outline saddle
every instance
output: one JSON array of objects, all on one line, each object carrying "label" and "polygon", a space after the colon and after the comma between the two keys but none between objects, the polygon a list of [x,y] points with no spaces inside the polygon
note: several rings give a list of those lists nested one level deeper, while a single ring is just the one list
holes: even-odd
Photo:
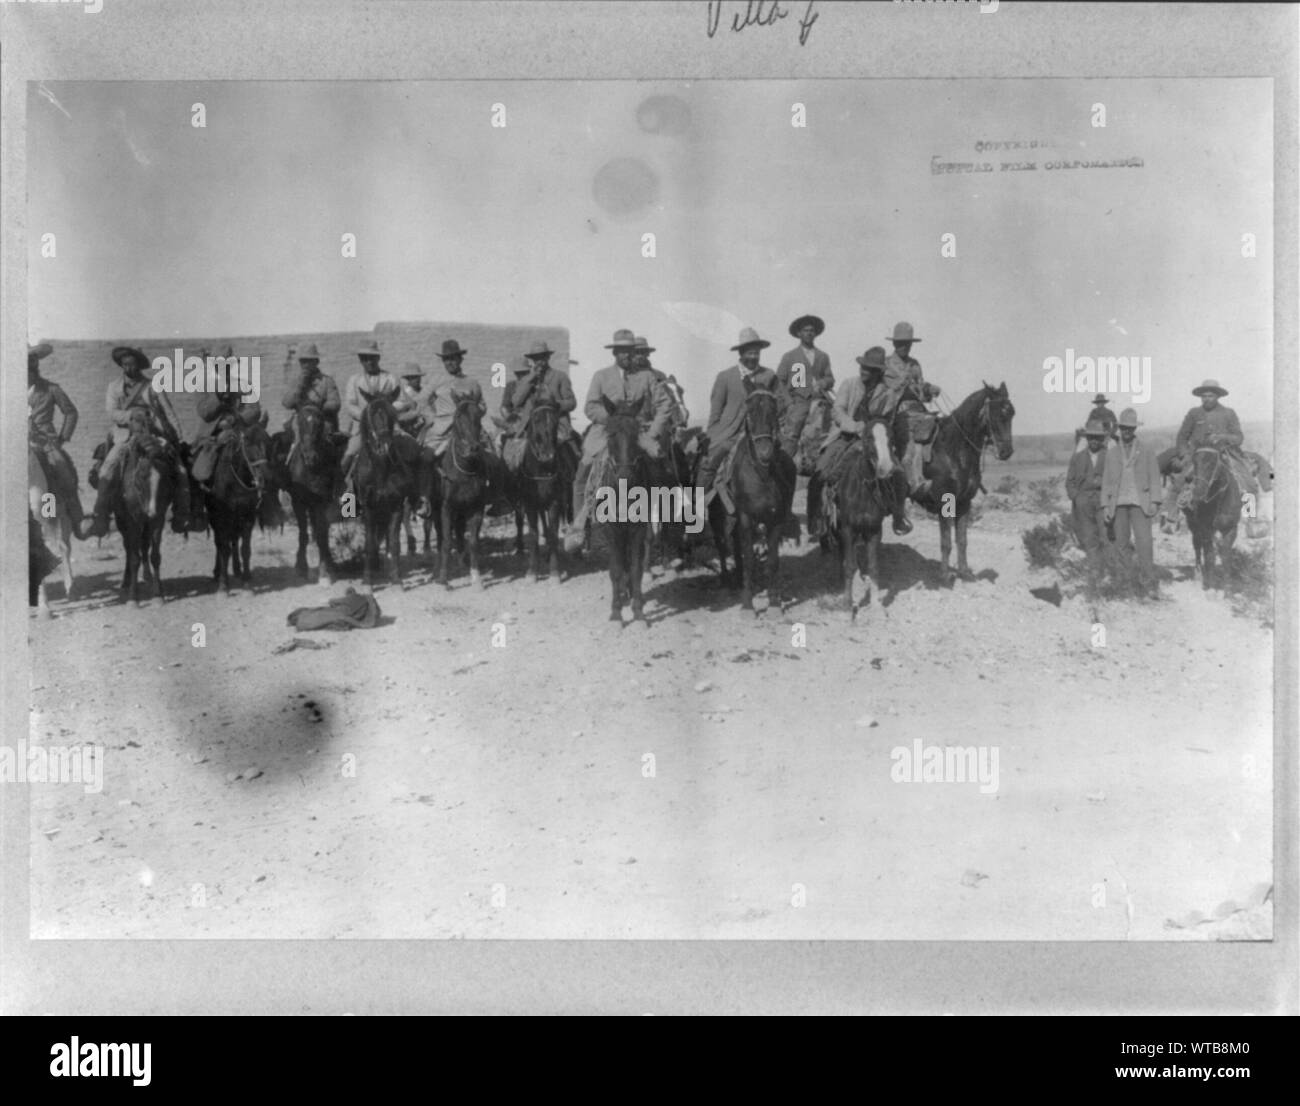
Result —
[{"label": "saddle", "polygon": [[908,411],[908,432],[911,439],[921,446],[930,445],[936,436],[939,423],[939,416],[931,412],[925,411]]}]

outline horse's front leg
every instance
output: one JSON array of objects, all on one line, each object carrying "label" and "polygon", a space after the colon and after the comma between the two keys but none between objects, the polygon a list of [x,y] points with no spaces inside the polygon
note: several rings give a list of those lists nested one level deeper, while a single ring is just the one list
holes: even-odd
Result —
[{"label": "horse's front leg", "polygon": [[311,527],[317,545],[319,562],[318,579],[322,586],[331,586],[336,570],[329,547],[329,523],[328,506],[323,500],[316,504],[311,512]]},{"label": "horse's front leg", "polygon": [[752,584],[753,566],[753,536],[749,519],[738,510],[735,527],[733,532],[735,540],[734,555],[739,570],[741,589],[741,609],[753,610],[753,589]]},{"label": "horse's front leg", "polygon": [[863,605],[871,605],[874,596],[879,594],[880,588],[879,555],[882,539],[882,530],[883,520],[879,520],[871,527],[867,535],[867,559],[866,572],[868,584],[867,590],[863,600]]},{"label": "horse's front leg", "polygon": [[558,585],[561,581],[560,543],[558,538],[561,507],[558,500],[554,500],[543,510],[542,517],[545,528],[545,537],[548,554],[548,578],[552,585]]},{"label": "horse's front leg", "polygon": [[636,535],[636,540],[631,542],[628,551],[629,588],[633,622],[640,622],[646,624],[642,586],[646,565],[647,537],[649,528],[647,523],[644,531]]},{"label": "horse's front leg", "polygon": [[[523,555],[527,550],[527,543],[525,535],[525,508],[517,502],[514,508],[516,527],[516,536],[514,548],[515,555]],[[535,573],[535,562],[530,562],[530,572]],[[529,513],[533,510],[530,504]]]},{"label": "horse's front leg", "polygon": [[[535,502],[530,501],[525,509],[516,508],[516,519],[523,522],[523,541],[528,559],[527,573],[535,580],[540,580],[539,546],[539,508]],[[519,547],[517,537],[516,552],[522,551]]]},{"label": "horse's front leg", "polygon": [[611,584],[611,607],[608,621],[622,623],[622,611],[624,592],[624,582],[626,570],[626,539],[619,524],[610,524],[608,528],[609,562],[609,572]]},{"label": "horse's front leg", "polygon": [[306,553],[308,545],[309,515],[308,506],[301,496],[290,494],[298,530],[298,547],[295,568],[296,574],[305,580],[308,576],[308,565]]},{"label": "horse's front leg", "polygon": [[387,528],[387,558],[386,565],[388,578],[391,584],[400,586],[400,563],[402,528],[403,517],[404,511],[400,508],[390,513]]},{"label": "horse's front leg", "polygon": [[451,550],[451,543],[452,509],[448,498],[444,493],[440,513],[440,526],[438,534],[440,567],[439,568],[439,583],[445,587],[449,587],[449,573]]},{"label": "horse's front leg", "polygon": [[952,519],[945,514],[941,513],[939,519],[941,546],[941,577],[945,582],[951,579],[952,571],[950,565],[950,560],[952,549]]},{"label": "horse's front leg", "polygon": [[156,605],[163,605],[163,596],[160,565],[161,561],[161,542],[163,531],[163,523],[161,519],[153,529],[149,550],[152,582],[152,602]]},{"label": "horse's front leg", "polygon": [[246,584],[251,583],[252,574],[251,565],[251,536],[255,523],[253,518],[249,517],[244,523],[241,529],[239,551],[240,549],[240,579]]},{"label": "horse's front leg", "polygon": [[969,523],[969,503],[963,507],[959,506],[955,524],[957,548],[957,572],[963,579],[971,577],[971,573],[967,559],[967,539]]},{"label": "horse's front leg", "polygon": [[479,505],[468,520],[465,537],[470,568],[471,586],[477,590],[483,590],[484,585],[479,567],[478,550],[479,534],[484,514],[485,506]]}]

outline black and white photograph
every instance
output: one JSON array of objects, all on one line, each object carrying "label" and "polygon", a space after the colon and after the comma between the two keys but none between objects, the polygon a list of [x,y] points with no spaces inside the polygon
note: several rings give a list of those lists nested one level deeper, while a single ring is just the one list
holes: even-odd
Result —
[{"label": "black and white photograph", "polygon": [[[509,50],[448,66],[352,69],[293,33],[277,38],[290,70],[234,77],[210,65],[104,77],[96,64],[43,70],[48,21],[112,22],[114,1],[16,13],[32,55],[4,93],[23,130],[6,138],[6,358],[27,341],[27,570],[4,560],[9,703],[0,776],[22,790],[22,915],[6,924],[35,945],[54,942],[532,941],[630,942],[1186,944],[1274,942],[1278,823],[1296,815],[1274,786],[1279,741],[1292,747],[1294,600],[1295,387],[1280,353],[1296,243],[1277,234],[1277,82],[1248,66],[1111,73],[936,72],[914,51],[883,64],[894,32],[915,48],[917,19],[984,41],[1031,8],[1037,35],[1110,5],[729,3],[652,4],[646,27],[730,62],[570,75],[561,23],[637,38],[636,5],[510,5],[470,5]],[[464,6],[420,3],[399,25],[430,52]],[[533,58],[485,12],[551,25]],[[826,51],[867,31],[882,36],[870,56],[828,72]],[[6,463],[16,469],[17,400],[5,389]],[[184,20],[150,7],[156,50]],[[1242,25],[1284,16],[1239,4]]]}]

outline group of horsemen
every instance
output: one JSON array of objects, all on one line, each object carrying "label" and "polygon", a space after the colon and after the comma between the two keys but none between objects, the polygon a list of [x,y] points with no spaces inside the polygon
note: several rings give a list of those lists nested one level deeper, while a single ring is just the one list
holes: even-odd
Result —
[{"label": "group of horsemen", "polygon": [[[652,345],[628,329],[617,330],[608,346],[614,360],[593,375],[583,410],[591,425],[580,438],[568,419],[578,404],[567,371],[549,363],[554,351],[544,342],[535,343],[517,361],[514,379],[506,382],[497,423],[502,429],[500,443],[483,442],[499,450],[509,470],[518,469],[531,412],[543,402],[556,408],[557,447],[573,472],[573,521],[565,536],[566,548],[581,545],[594,490],[592,478],[605,451],[606,402],[636,414],[643,425],[640,445],[652,460],[673,459],[675,443],[695,459],[694,483],[711,499],[725,481],[728,459],[746,431],[747,398],[756,387],[770,390],[776,396],[782,450],[799,461],[799,470],[833,485],[849,452],[871,422],[906,414],[900,471],[911,495],[924,490],[925,443],[935,426],[931,405],[941,388],[926,381],[911,351],[917,339],[909,322],[898,322],[890,337],[892,353],[876,345],[855,359],[860,370],[837,390],[829,356],[815,344],[826,328],[823,319],[809,313],[793,320],[788,331],[799,343],[782,356],[775,370],[760,364],[761,351],[772,344],[747,327],[732,348],[738,362],[717,374],[711,391],[709,416],[702,437],[690,430],[681,387],[651,363]],[[40,374],[40,362],[54,351],[46,343],[28,350],[29,440],[69,512],[74,533],[81,539],[106,535],[124,458],[131,442],[152,453],[162,452],[176,468],[173,530],[204,530],[203,492],[210,490],[219,450],[236,437],[236,424],[267,426],[268,412],[236,391],[203,394],[197,405],[202,425],[188,449],[183,448],[180,424],[166,392],[152,388],[149,358],[139,349],[120,345],[111,354],[122,374],[106,390],[112,444],[91,481],[98,493],[88,526],[79,501],[75,468],[63,448],[76,429],[77,410],[60,386]],[[341,466],[345,487],[351,491],[351,470],[361,446],[361,415],[367,403],[382,396],[392,404],[400,428],[441,457],[448,445],[458,405],[473,402],[482,418],[488,411],[479,382],[464,373],[466,349],[448,338],[437,355],[442,365],[433,374],[410,362],[396,375],[383,369],[377,342],[364,342],[354,351],[361,364],[341,396],[334,378],[321,371],[319,349],[311,342],[290,353],[282,404],[290,412],[284,428],[292,442],[298,409],[313,405],[336,435],[340,411],[351,419]],[[1187,414],[1176,447],[1180,458],[1205,440],[1222,446],[1243,465],[1242,484],[1251,487],[1236,415],[1216,402],[1223,390],[1209,382],[1195,393],[1213,397]],[[1079,439],[1115,437],[1117,420],[1100,396]],[[893,499],[893,529],[899,535],[912,530],[903,494]],[[810,517],[809,530],[818,534],[824,520]],[[63,413],[62,426],[55,428],[55,412]]]}]

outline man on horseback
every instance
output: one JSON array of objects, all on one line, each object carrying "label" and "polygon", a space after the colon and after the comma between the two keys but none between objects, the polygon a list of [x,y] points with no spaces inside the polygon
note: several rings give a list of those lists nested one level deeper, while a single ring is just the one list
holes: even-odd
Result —
[{"label": "man on horseback", "polygon": [[[833,434],[821,448],[815,466],[826,490],[825,497],[829,501],[849,451],[868,428],[863,416],[869,419],[889,419],[891,395],[884,381],[887,364],[884,348],[876,346],[855,359],[860,367],[858,376],[848,379],[835,395],[832,407],[832,420],[839,433]],[[900,486],[893,498],[893,530],[896,535],[906,535],[913,526],[905,515],[906,493]],[[820,536],[824,531],[824,515],[817,504],[809,504],[809,532]]]},{"label": "man on horseback", "polygon": [[[78,422],[78,410],[59,384],[42,377],[39,362],[54,352],[47,342],[28,349],[28,420],[29,445],[36,453],[47,475],[48,486],[55,494],[57,500],[66,504],[72,533],[79,535],[85,514],[80,501],[76,469],[63,447],[72,437]],[[56,430],[54,423],[55,410],[62,414],[62,426]]]},{"label": "man on horseback", "polygon": [[148,428],[146,439],[138,442],[150,453],[160,447],[170,447],[176,471],[172,523],[173,530],[181,534],[187,530],[190,511],[189,478],[181,454],[181,434],[178,420],[166,393],[153,389],[151,379],[144,373],[150,361],[141,350],[129,347],[115,347],[111,354],[113,361],[122,368],[122,376],[108,386],[106,398],[106,409],[114,424],[111,431],[112,445],[100,466],[96,500],[90,525],[83,537],[102,537],[108,533],[110,511],[119,490],[120,474],[128,443],[132,441],[131,414],[140,409],[146,417]]},{"label": "man on horseback", "polygon": [[[894,348],[885,363],[884,384],[886,390],[885,413],[892,427],[895,413],[901,411],[906,413],[906,446],[901,461],[913,496],[925,490],[924,466],[925,458],[924,443],[917,440],[917,428],[934,422],[934,418],[924,405],[940,393],[940,388],[924,380],[920,363],[909,355],[912,345],[921,340],[915,337],[910,322],[898,322],[890,340]],[[912,528],[909,521],[903,533]],[[927,433],[933,434],[932,424]]]},{"label": "man on horseback", "polygon": [[[219,451],[234,439],[234,426],[238,423],[248,428],[263,422],[263,411],[259,402],[245,403],[241,392],[233,387],[230,372],[223,390],[206,393],[199,399],[196,410],[202,422],[192,442],[191,476],[203,491],[210,491]],[[236,361],[232,347],[228,345],[216,361],[227,365],[233,371]]]},{"label": "man on horseback", "polygon": [[297,354],[299,369],[296,379],[289,381],[281,405],[290,412],[284,427],[292,436],[296,436],[296,422],[295,413],[304,406],[311,405],[318,407],[332,431],[337,432],[341,399],[336,383],[332,377],[319,370],[320,355],[315,343],[307,343]]},{"label": "man on horseback", "polygon": [[813,405],[820,405],[832,391],[834,379],[829,356],[815,345],[815,339],[825,331],[825,322],[820,318],[809,313],[796,319],[789,325],[789,333],[798,339],[800,344],[783,355],[776,370],[777,376],[792,398],[782,446],[790,456],[798,459],[798,448]]},{"label": "man on horseback", "polygon": [[401,387],[402,395],[410,406],[398,416],[398,424],[412,436],[418,440],[428,424],[422,384],[426,374],[420,365],[414,362],[408,362],[403,365]]},{"label": "man on horseback", "polygon": [[409,401],[403,396],[400,382],[396,377],[380,368],[381,355],[376,341],[370,340],[361,344],[355,351],[362,365],[362,370],[351,377],[347,385],[345,409],[351,420],[348,443],[342,459],[343,472],[347,493],[356,495],[352,474],[362,444],[361,427],[362,414],[370,399],[381,397],[387,398],[398,415],[409,409]]},{"label": "man on horseback", "polygon": [[669,417],[669,398],[667,393],[649,373],[643,371],[636,357],[637,339],[631,330],[619,328],[606,348],[613,351],[614,362],[594,373],[586,398],[584,413],[591,423],[587,431],[574,484],[575,518],[564,540],[566,552],[571,552],[582,545],[589,508],[587,484],[597,461],[607,451],[604,424],[609,416],[604,399],[616,404],[631,403],[635,406],[644,429],[640,441],[641,448],[654,459],[660,455],[660,440]]},{"label": "man on horseback", "polygon": [[526,443],[527,426],[534,407],[539,402],[549,403],[557,409],[556,446],[569,451],[572,461],[576,464],[578,453],[569,415],[577,406],[569,375],[563,370],[550,366],[553,351],[545,341],[535,343],[525,355],[525,370],[512,383],[516,386],[509,392],[509,409],[504,399],[502,407],[506,422],[506,436],[503,442],[503,457],[510,472],[517,470],[522,460]]},{"label": "man on horseback", "polygon": [[674,379],[653,366],[650,356],[655,350],[645,337],[637,336],[634,357],[638,371],[648,373],[664,395],[662,399],[667,408],[667,415],[659,444],[663,456],[668,456],[670,447],[678,431],[686,426],[687,416]]},{"label": "man on horseback", "polygon": [[1236,479],[1240,490],[1258,497],[1260,490],[1254,463],[1243,454],[1244,435],[1235,411],[1221,404],[1219,399],[1229,393],[1216,380],[1207,379],[1191,393],[1201,399],[1201,405],[1188,411],[1179,429],[1174,447],[1177,455],[1176,470],[1182,474],[1182,479],[1171,481],[1169,494],[1177,498],[1172,508],[1167,503],[1163,510],[1164,515],[1173,515],[1177,509],[1189,506],[1191,501],[1193,474],[1192,456],[1196,449],[1204,447],[1217,448]]},{"label": "man on horseback", "polygon": [[[481,415],[486,413],[486,405],[479,382],[466,376],[463,370],[464,357],[468,351],[460,346],[456,339],[443,341],[441,352],[436,355],[443,361],[442,369],[432,374],[427,387],[421,393],[425,407],[429,412],[428,423],[423,444],[428,445],[439,458],[444,453],[450,440],[453,422],[458,403],[468,398],[476,402]],[[484,432],[483,443],[491,450],[490,440]]]},{"label": "man on horseback", "polygon": [[708,449],[699,467],[696,484],[705,490],[705,506],[712,500],[719,470],[743,435],[746,414],[747,384],[773,389],[777,399],[779,425],[785,425],[790,405],[790,395],[773,370],[759,364],[761,350],[772,345],[749,327],[741,331],[737,345],[730,348],[738,354],[738,363],[718,373],[711,392],[710,415],[705,431]]}]

